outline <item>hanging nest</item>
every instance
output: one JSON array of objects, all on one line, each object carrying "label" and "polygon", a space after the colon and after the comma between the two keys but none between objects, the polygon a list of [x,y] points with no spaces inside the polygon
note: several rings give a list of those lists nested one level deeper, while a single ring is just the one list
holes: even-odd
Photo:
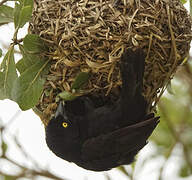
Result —
[{"label": "hanging nest", "polygon": [[144,83],[143,94],[150,105],[149,111],[152,111],[173,75],[178,67],[188,55],[192,36],[191,25],[191,20],[186,10],[179,0],[78,0],[36,0],[34,7],[32,20],[29,29],[31,33],[40,35],[48,45],[49,51],[45,53],[50,57],[52,64],[44,87],[44,91],[37,107],[43,114],[41,118],[44,123],[44,125],[54,112],[57,106],[57,95],[61,92],[65,91],[72,92],[71,87],[75,79],[80,72],[90,72],[91,75],[87,83],[81,90],[81,94],[89,94],[95,97],[103,98],[108,97],[113,99],[118,98],[120,92],[121,80],[119,66],[121,56],[126,48],[136,49],[141,47],[145,52],[146,56],[145,63]]}]

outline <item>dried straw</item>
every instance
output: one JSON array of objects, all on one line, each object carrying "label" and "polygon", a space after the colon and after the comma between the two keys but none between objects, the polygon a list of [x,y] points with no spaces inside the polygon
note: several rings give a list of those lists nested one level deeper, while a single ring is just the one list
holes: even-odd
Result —
[{"label": "dried straw", "polygon": [[144,88],[143,93],[150,105],[149,111],[154,110],[155,106],[177,68],[183,61],[187,57],[192,36],[191,25],[191,20],[186,10],[180,2],[180,0],[53,0],[36,0],[32,21],[30,25],[30,31],[41,36],[47,43],[49,47],[49,51],[47,55],[52,58],[52,65],[45,85],[44,92],[37,108],[44,113],[46,118],[50,116],[57,106],[55,102],[57,94],[62,91],[71,91],[71,86],[77,74],[82,71],[91,72],[91,76],[88,83],[83,89],[83,93],[89,93],[95,96],[103,97],[105,96],[118,97],[121,80],[119,69],[120,58],[125,48],[130,48],[135,49],[139,47],[144,49],[147,56],[145,61]]}]

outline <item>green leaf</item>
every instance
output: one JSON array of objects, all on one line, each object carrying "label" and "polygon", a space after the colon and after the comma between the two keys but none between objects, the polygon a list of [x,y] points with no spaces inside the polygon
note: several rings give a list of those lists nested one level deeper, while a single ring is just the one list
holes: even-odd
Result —
[{"label": "green leaf", "polygon": [[58,96],[64,100],[66,101],[70,101],[75,99],[77,97],[75,96],[71,93],[67,91],[64,91],[58,94]]},{"label": "green leaf", "polygon": [[35,63],[36,62],[38,61],[35,59],[39,58],[39,55],[37,54],[33,54],[27,51],[23,45],[19,45],[19,48],[24,59],[25,57],[26,61],[26,65],[29,66]]},{"label": "green leaf", "polygon": [[74,82],[75,83],[73,83],[71,88],[74,89],[80,89],[82,86],[83,85],[88,81],[89,77],[89,73],[85,72],[80,72],[77,76]]},{"label": "green leaf", "polygon": [[22,7],[22,5],[16,2],[15,1],[14,15],[14,22],[15,28],[18,27],[19,21],[20,12]]},{"label": "green leaf", "polygon": [[12,45],[6,54],[4,58],[0,68],[2,71],[0,79],[3,81],[0,84],[1,84],[1,88],[0,92],[3,93],[0,95],[1,99],[7,98],[12,99],[11,94],[13,87],[13,85],[18,76],[17,75],[15,62],[14,57],[14,48]]},{"label": "green leaf", "polygon": [[20,12],[19,18],[18,25],[17,27],[21,28],[30,20],[32,13],[32,6],[26,6],[22,8]]},{"label": "green leaf", "polygon": [[19,1],[20,3],[15,2],[14,15],[14,21],[15,27],[18,31],[18,29],[23,27],[30,19],[32,15],[33,4],[33,0],[27,0],[23,1]]},{"label": "green leaf", "polygon": [[24,0],[24,6],[29,6],[33,7],[33,0]]},{"label": "green leaf", "polygon": [[3,6],[0,6],[0,25],[3,24],[10,23],[8,22],[13,22],[14,20],[14,9],[11,7],[5,5],[1,5]]},{"label": "green leaf", "polygon": [[189,166],[190,165],[184,164],[181,168],[179,173],[180,177],[184,177],[182,178],[187,177],[191,175],[191,170]]},{"label": "green leaf", "polygon": [[24,46],[20,45],[19,46],[20,50],[23,56],[23,58],[18,61],[16,65],[17,70],[21,73],[22,73],[29,67],[36,63],[39,59],[39,55],[28,53],[24,48]]},{"label": "green leaf", "polygon": [[31,108],[35,106],[38,102],[43,90],[43,87],[45,80],[42,76],[47,73],[49,65],[48,60],[47,61],[43,60],[38,60],[36,63],[23,72],[19,78],[16,81],[13,88],[12,94],[14,101],[16,101],[19,105],[22,110],[26,110]]},{"label": "green leaf", "polygon": [[3,59],[3,60],[0,65],[0,69],[1,71],[5,68],[6,64],[7,54],[6,54]]},{"label": "green leaf", "polygon": [[43,51],[44,49],[45,51],[45,46],[43,40],[37,35],[33,34],[30,34],[26,35],[23,41],[24,47],[25,50],[29,53],[39,53]]},{"label": "green leaf", "polygon": [[16,67],[20,74],[24,72],[27,68],[28,66],[25,65],[26,60],[23,58],[21,59],[17,62]]},{"label": "green leaf", "polygon": [[4,73],[2,72],[0,72],[0,100],[6,99],[6,95],[4,91]]},{"label": "green leaf", "polygon": [[179,0],[183,3],[181,4],[184,4],[188,1],[186,0]]},{"label": "green leaf", "polygon": [[1,144],[2,154],[2,155],[6,155],[5,154],[8,148],[8,146],[4,141],[4,139]]}]

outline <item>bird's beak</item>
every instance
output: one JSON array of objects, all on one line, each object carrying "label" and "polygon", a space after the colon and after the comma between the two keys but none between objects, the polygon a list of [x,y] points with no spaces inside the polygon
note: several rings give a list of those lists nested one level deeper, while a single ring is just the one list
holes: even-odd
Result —
[{"label": "bird's beak", "polygon": [[66,116],[65,118],[66,114],[64,111],[64,101],[60,101],[55,114],[55,119],[56,119],[60,116],[64,118],[65,120]]}]

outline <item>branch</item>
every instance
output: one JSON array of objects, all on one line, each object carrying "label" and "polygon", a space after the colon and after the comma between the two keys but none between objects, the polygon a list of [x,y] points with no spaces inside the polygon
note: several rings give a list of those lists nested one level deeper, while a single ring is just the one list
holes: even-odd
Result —
[{"label": "branch", "polygon": [[9,0],[3,0],[0,2],[0,6],[1,6]]},{"label": "branch", "polygon": [[[0,159],[4,160],[17,167],[20,169],[20,172],[14,175],[11,175],[4,172],[0,169],[0,175],[4,176],[5,177],[9,177],[12,179],[16,179],[24,177],[31,179],[34,179],[34,177],[40,176],[56,180],[65,180],[65,179],[53,174],[46,169],[40,168],[40,165],[31,157],[30,157],[21,145],[16,137],[15,138],[13,137],[15,143],[25,158],[26,159],[31,161],[36,169],[30,168],[24,165],[22,165],[16,161],[12,159],[7,156],[6,150],[1,154],[0,155]],[[17,118],[14,118],[20,114],[20,113],[18,110],[13,117],[4,125],[1,125],[0,128],[0,141],[1,143],[4,142],[4,135],[7,129],[12,122]]]},{"label": "branch", "polygon": [[[36,170],[29,168],[26,167],[20,164],[6,156],[2,158],[2,159],[6,160],[12,164],[20,168],[21,169],[21,173],[20,173],[14,176],[12,175],[10,175],[16,178],[27,177],[32,176],[30,177],[40,176],[50,178],[56,180],[64,180],[64,179],[57,176],[53,174],[46,170]],[[11,176],[7,174],[1,171],[0,170],[0,174],[6,176]]]}]

